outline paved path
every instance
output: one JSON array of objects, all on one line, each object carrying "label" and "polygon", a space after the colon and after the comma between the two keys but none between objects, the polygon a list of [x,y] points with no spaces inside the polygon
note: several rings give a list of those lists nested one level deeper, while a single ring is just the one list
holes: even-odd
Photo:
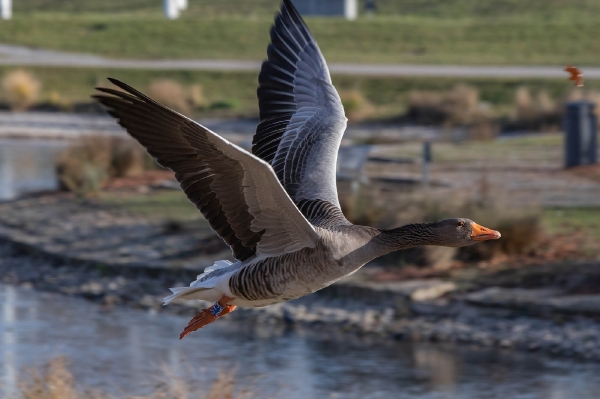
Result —
[{"label": "paved path", "polygon": [[[228,60],[152,60],[112,59],[99,56],[61,52],[57,51],[32,49],[18,46],[0,44],[0,65],[43,66],[91,68],[178,70],[257,71],[261,65],[260,61]],[[559,67],[533,66],[480,66],[426,65],[379,65],[339,63],[331,63],[329,66],[331,73],[343,75],[386,76],[419,76],[444,77],[545,78],[566,78],[567,74]],[[600,67],[582,68],[585,78],[600,79]]]}]

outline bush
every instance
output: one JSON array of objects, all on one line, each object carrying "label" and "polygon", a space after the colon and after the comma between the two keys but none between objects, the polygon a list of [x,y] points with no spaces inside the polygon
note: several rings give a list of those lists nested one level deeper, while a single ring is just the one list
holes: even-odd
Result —
[{"label": "bush", "polygon": [[431,266],[441,269],[451,264],[452,260],[461,260],[469,262],[488,260],[503,256],[526,255],[543,241],[542,212],[535,208],[525,208],[518,210],[510,210],[493,198],[500,198],[497,194],[489,192],[489,186],[482,179],[477,200],[456,197],[452,200],[445,198],[432,198],[422,194],[410,194],[397,197],[381,191],[375,186],[369,186],[357,193],[350,194],[340,186],[340,204],[348,220],[354,223],[381,228],[391,228],[410,223],[431,222],[447,218],[466,217],[484,226],[500,231],[502,239],[460,248],[439,248],[431,246],[421,247],[393,253],[381,258],[378,262],[393,265],[415,264],[421,266]]},{"label": "bush", "polygon": [[188,114],[190,111],[190,105],[186,97],[183,87],[175,81],[168,79],[163,79],[151,83],[148,89],[148,96],[160,103],[174,110],[183,114]]},{"label": "bush", "polygon": [[199,109],[205,108],[207,105],[207,101],[204,96],[203,94],[203,90],[201,85],[195,84],[190,87],[190,101],[193,107]]},{"label": "bush", "polygon": [[562,110],[557,105],[556,101],[554,101],[546,90],[540,90],[533,96],[526,86],[521,86],[516,90],[515,94],[511,119],[511,123],[508,127],[512,130],[554,130],[561,125]]},{"label": "bush", "polygon": [[339,92],[341,100],[346,116],[349,120],[354,122],[366,119],[372,115],[374,108],[371,103],[367,100],[361,92],[357,90],[344,90]]},{"label": "bush", "polygon": [[240,107],[240,105],[239,101],[232,99],[229,99],[225,100],[218,100],[214,102],[211,103],[209,108],[212,110],[226,110],[235,109]]},{"label": "bush", "polygon": [[9,106],[13,110],[18,111],[22,111],[26,110],[38,101],[41,84],[33,75],[23,70],[16,70],[6,74],[2,79],[1,83],[3,95]]},{"label": "bush", "polygon": [[148,161],[149,156],[141,146],[132,140],[112,137],[86,137],[60,154],[57,165],[57,174],[64,189],[82,194],[99,191],[104,183],[111,178],[133,176],[139,174],[144,170],[149,169],[154,163]]},{"label": "bush", "polygon": [[488,109],[479,100],[479,92],[477,88],[463,84],[455,86],[452,90],[442,92],[414,91],[409,94],[409,104],[406,116],[412,123],[427,125],[440,125],[450,128],[456,126],[466,126],[470,138],[479,139],[490,139],[496,136],[499,130]]},{"label": "bush", "polygon": [[407,116],[416,123],[425,124],[435,124],[458,125],[467,124],[471,122],[474,115],[478,114],[479,104],[479,94],[477,89],[473,87],[465,85],[457,85],[451,90],[443,92],[419,91],[412,91],[409,95],[409,104]]}]

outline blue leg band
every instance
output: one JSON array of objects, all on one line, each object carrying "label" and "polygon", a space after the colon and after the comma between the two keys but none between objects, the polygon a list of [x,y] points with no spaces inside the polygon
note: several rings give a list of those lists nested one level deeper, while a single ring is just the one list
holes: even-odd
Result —
[{"label": "blue leg band", "polygon": [[209,310],[215,317],[218,317],[224,309],[225,307],[220,305],[217,301]]}]

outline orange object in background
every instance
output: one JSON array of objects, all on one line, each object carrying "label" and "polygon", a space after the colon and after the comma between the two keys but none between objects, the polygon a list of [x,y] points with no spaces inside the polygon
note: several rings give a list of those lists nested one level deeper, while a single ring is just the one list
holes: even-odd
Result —
[{"label": "orange object in background", "polygon": [[564,70],[570,74],[569,80],[570,80],[574,81],[576,86],[578,87],[582,87],[583,85],[583,75],[581,71],[576,67],[569,65]]}]

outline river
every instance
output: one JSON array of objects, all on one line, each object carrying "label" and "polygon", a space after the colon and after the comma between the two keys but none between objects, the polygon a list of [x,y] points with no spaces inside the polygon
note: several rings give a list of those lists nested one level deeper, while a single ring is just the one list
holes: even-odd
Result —
[{"label": "river", "polygon": [[57,190],[58,186],[55,168],[57,154],[69,144],[65,141],[55,140],[20,139],[0,139],[0,200],[11,200],[22,194],[39,191]]},{"label": "river", "polygon": [[279,397],[289,399],[326,398],[357,398],[468,399],[482,398],[543,399],[597,398],[600,390],[599,364],[551,358],[542,355],[456,346],[394,342],[379,342],[346,336],[334,339],[315,332],[303,333],[271,326],[257,329],[245,328],[242,324],[224,319],[180,341],[177,334],[188,321],[186,317],[163,313],[158,314],[129,308],[107,309],[81,299],[8,286],[0,286],[0,376],[5,394],[15,390],[24,368],[41,365],[55,356],[68,356],[77,382],[115,394],[147,394],[153,381],[166,369],[173,373],[199,382],[212,380],[220,369],[236,369],[236,384],[250,387],[262,397]]}]

